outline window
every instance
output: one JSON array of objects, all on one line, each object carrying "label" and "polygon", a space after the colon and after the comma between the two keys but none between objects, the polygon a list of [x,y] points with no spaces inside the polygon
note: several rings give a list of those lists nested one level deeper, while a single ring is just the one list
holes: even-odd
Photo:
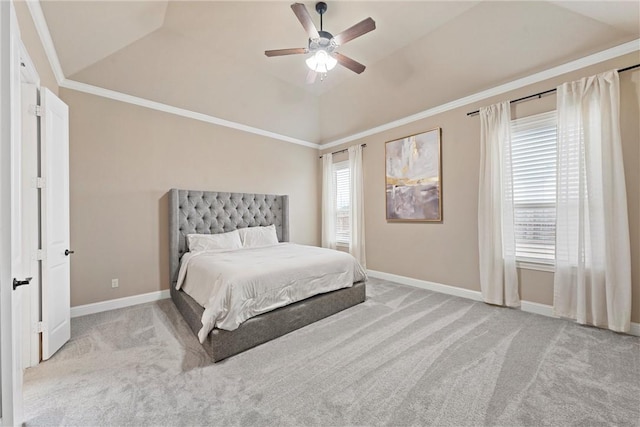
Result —
[{"label": "window", "polygon": [[348,245],[350,241],[350,175],[349,162],[345,161],[333,164],[335,176],[336,188],[335,194],[336,196],[336,242],[339,244]]},{"label": "window", "polygon": [[556,183],[557,127],[556,110],[546,113],[512,120],[512,157],[514,204],[514,214],[516,249],[516,257],[517,261],[553,265],[555,258]]}]

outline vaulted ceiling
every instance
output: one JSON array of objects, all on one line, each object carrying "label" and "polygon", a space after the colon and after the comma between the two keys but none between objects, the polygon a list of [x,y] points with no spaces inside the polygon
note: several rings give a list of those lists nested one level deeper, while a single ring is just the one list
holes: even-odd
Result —
[{"label": "vaulted ceiling", "polygon": [[[339,51],[368,66],[361,76],[339,66],[311,85],[305,82],[307,71],[302,55],[266,58],[264,50],[306,46],[307,35],[286,2],[276,1],[40,1],[61,65],[67,78],[320,144],[573,60],[640,37],[640,3],[635,1],[571,1],[503,2],[481,1],[329,1],[323,28],[335,34],[369,16],[376,20],[376,30],[344,45]],[[319,28],[319,17],[314,10],[315,2],[304,2]]]}]

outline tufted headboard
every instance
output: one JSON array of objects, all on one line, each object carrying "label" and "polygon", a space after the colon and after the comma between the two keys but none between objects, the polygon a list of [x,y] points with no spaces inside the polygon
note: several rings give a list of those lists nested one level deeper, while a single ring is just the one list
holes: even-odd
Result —
[{"label": "tufted headboard", "polygon": [[170,189],[169,200],[169,220],[170,238],[169,242],[171,287],[176,283],[181,257],[187,250],[186,234],[214,234],[232,231],[238,228],[275,225],[279,242],[289,242],[288,205],[288,195],[275,195]]}]

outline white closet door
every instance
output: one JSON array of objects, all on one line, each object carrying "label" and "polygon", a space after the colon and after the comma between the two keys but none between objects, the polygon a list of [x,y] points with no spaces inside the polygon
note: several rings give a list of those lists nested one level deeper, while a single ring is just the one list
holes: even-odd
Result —
[{"label": "white closet door", "polygon": [[44,258],[42,264],[42,296],[43,344],[42,353],[44,361],[48,359],[70,339],[70,256],[71,258],[69,223],[69,149],[68,106],[44,87],[41,91],[41,175],[45,179],[41,194],[42,200],[42,245],[44,252]]}]

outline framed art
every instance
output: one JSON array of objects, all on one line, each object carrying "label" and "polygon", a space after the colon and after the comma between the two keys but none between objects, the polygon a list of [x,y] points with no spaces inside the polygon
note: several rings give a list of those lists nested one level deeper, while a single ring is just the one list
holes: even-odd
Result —
[{"label": "framed art", "polygon": [[385,143],[386,207],[386,220],[391,221],[411,221],[438,222],[442,221],[441,166],[441,128],[436,128],[425,132],[390,141]]}]

